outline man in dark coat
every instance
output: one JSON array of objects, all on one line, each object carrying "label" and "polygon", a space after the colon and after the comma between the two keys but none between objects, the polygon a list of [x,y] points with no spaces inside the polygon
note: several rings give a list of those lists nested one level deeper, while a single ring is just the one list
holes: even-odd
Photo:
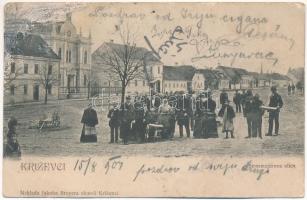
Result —
[{"label": "man in dark coat", "polygon": [[186,98],[187,100],[187,111],[189,119],[189,121],[191,128],[192,132],[194,129],[194,118],[193,103],[194,103],[193,99],[192,94],[187,94]]},{"label": "man in dark coat", "polygon": [[174,136],[176,124],[176,113],[177,101],[177,97],[171,93],[168,98],[169,105],[171,106],[170,119],[170,135],[172,139]]},{"label": "man in dark coat", "polygon": [[145,140],[145,123],[144,125],[145,117],[145,112],[144,105],[141,101],[141,99],[138,99],[134,105],[135,111],[135,121],[133,129],[135,134],[135,136],[138,142],[143,143]]},{"label": "man in dark coat", "polygon": [[120,112],[118,106],[117,108],[117,104],[114,104],[112,110],[111,108],[108,114],[109,122],[111,136],[111,140],[110,143],[114,143],[114,140],[117,144],[118,140],[118,131],[120,124]]},{"label": "man in dark coat", "polygon": [[244,106],[243,113],[245,118],[246,116],[248,131],[248,136],[245,138],[251,138],[252,136],[252,129],[253,115],[254,115],[252,107],[254,98],[251,90],[249,90],[246,92],[246,96],[244,98]]},{"label": "man in dark coat", "polygon": [[131,97],[129,96],[126,97],[126,101],[123,106],[122,104],[121,107],[121,111],[120,109],[121,118],[120,131],[120,135],[123,140],[123,142],[126,146],[128,143],[128,137],[130,136],[131,132],[131,124],[134,119],[134,108],[132,103],[131,102]]},{"label": "man in dark coat", "polygon": [[177,122],[179,126],[179,129],[180,137],[183,137],[183,126],[184,126],[186,131],[187,137],[190,137],[189,117],[188,115],[187,108],[186,110],[187,106],[188,103],[186,98],[182,95],[180,96],[179,97],[177,103],[176,116]]},{"label": "man in dark coat", "polygon": [[255,94],[253,104],[253,109],[252,109],[255,114],[255,118],[253,120],[253,137],[258,137],[262,139],[262,117],[264,113],[264,110],[260,107],[263,106],[263,102],[260,99],[259,94]]},{"label": "man in dark coat", "polygon": [[97,113],[92,106],[92,103],[89,103],[88,108],[85,109],[81,120],[81,123],[83,123],[83,127],[82,132],[80,139],[80,142],[97,142],[97,138],[95,126],[98,124],[98,120]]},{"label": "man in dark coat", "polygon": [[278,109],[274,110],[269,110],[269,128],[267,136],[272,136],[273,127],[273,123],[275,120],[275,135],[278,135],[279,129],[279,116],[280,108],[284,107],[283,106],[283,102],[281,97],[277,92],[277,88],[274,86],[272,86],[271,89],[272,95],[271,93],[269,104],[270,107],[275,107]]},{"label": "man in dark coat", "polygon": [[238,91],[237,89],[233,98],[233,102],[235,103],[236,107],[236,112],[241,112],[241,95]]}]

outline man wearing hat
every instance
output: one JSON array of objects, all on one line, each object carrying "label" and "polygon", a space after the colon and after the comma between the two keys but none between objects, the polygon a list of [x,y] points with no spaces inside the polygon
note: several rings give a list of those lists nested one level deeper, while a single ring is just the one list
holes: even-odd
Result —
[{"label": "man wearing hat", "polygon": [[272,136],[273,127],[273,123],[275,120],[275,135],[278,135],[279,129],[279,116],[280,108],[282,108],[283,104],[283,102],[281,96],[277,93],[277,89],[276,86],[272,86],[271,89],[272,94],[271,94],[269,103],[269,107],[275,107],[278,109],[274,110],[269,110],[269,128],[267,136]]},{"label": "man wearing hat", "polygon": [[121,107],[121,117],[120,132],[120,136],[123,140],[124,145],[125,144],[128,144],[128,138],[131,132],[131,124],[134,119],[134,109],[133,105],[131,101],[131,97],[129,96],[126,97],[126,101]]}]

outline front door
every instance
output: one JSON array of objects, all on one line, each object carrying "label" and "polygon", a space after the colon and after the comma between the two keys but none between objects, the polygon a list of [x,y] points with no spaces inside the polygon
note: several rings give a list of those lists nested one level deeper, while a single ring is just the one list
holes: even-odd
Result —
[{"label": "front door", "polygon": [[33,90],[33,100],[38,101],[39,99],[39,85],[34,85]]}]

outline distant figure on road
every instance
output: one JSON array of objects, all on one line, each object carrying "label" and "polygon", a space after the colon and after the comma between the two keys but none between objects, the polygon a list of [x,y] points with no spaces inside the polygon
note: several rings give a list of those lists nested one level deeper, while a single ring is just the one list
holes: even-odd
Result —
[{"label": "distant figure on road", "polygon": [[234,129],[233,120],[235,116],[235,114],[234,110],[230,104],[229,105],[229,101],[230,100],[226,101],[224,105],[221,109],[218,114],[219,117],[223,117],[223,127],[222,132],[225,132],[226,136],[225,138],[228,139],[228,134],[230,131],[231,138],[234,138]]},{"label": "distant figure on road", "polygon": [[290,96],[292,92],[292,88],[289,82],[288,89],[288,95]]},{"label": "distant figure on road", "polygon": [[277,92],[277,88],[274,86],[272,86],[271,89],[272,95],[271,93],[269,104],[270,107],[275,107],[278,109],[274,110],[269,110],[269,128],[267,136],[272,136],[273,127],[273,123],[275,120],[275,135],[277,136],[279,132],[279,116],[280,108],[282,108],[283,104],[282,98],[281,97]]},{"label": "distant figure on road", "polygon": [[241,99],[240,102],[241,104],[242,112],[245,113],[245,103],[246,95],[247,95],[245,90],[244,89],[241,95]]},{"label": "distant figure on road", "polygon": [[292,88],[291,86],[292,90],[292,94],[295,94],[295,90],[296,88],[294,84],[292,82]]},{"label": "distant figure on road", "polygon": [[228,95],[225,90],[226,89],[223,89],[220,95],[220,105],[223,105],[228,99]]},{"label": "distant figure on road", "polygon": [[93,142],[97,142],[97,138],[96,129],[95,127],[98,123],[97,113],[94,109],[91,102],[90,104],[89,102],[88,106],[89,107],[85,109],[81,120],[81,123],[83,123],[82,134],[81,132],[80,142],[82,143]]},{"label": "distant figure on road", "polygon": [[233,98],[233,102],[234,102],[236,106],[236,110],[237,114],[239,112],[241,112],[241,95],[238,91],[237,89]]}]

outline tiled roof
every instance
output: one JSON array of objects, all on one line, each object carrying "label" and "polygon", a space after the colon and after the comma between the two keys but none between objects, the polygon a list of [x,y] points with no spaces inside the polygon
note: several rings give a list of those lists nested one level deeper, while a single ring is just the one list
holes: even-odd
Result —
[{"label": "tiled roof", "polygon": [[163,69],[163,79],[166,80],[183,81],[192,81],[193,75],[194,77],[195,69],[193,66],[189,65],[182,65],[180,66],[164,66]]},{"label": "tiled roof", "polygon": [[[99,56],[103,56],[103,55],[106,51],[106,46],[110,47],[111,49],[116,51],[119,52],[123,52],[125,47],[125,45],[112,42],[105,42],[92,53],[93,60],[98,59]],[[135,52],[134,59],[145,59],[145,61],[160,62],[160,60],[154,56],[154,54],[150,51],[145,48],[141,47],[135,47]],[[132,46],[127,46],[130,48],[132,48]]]},{"label": "tiled roof", "polygon": [[48,45],[39,35],[27,34],[17,33],[19,34],[13,35],[5,35],[5,51],[10,54],[13,55],[19,55],[28,56],[39,57],[56,59],[60,59],[56,54]]}]

